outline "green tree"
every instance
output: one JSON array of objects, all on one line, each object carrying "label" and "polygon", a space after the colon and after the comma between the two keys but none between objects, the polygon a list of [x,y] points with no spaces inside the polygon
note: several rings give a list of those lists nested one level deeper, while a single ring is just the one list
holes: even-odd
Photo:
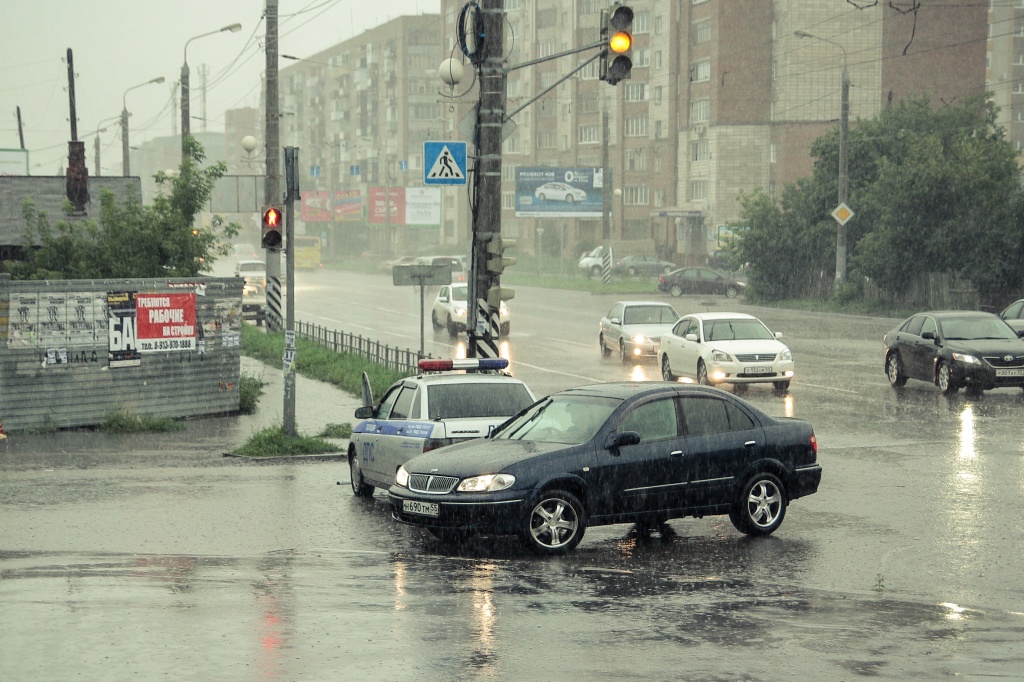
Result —
[{"label": "green tree", "polygon": [[[960,104],[933,109],[926,98],[903,100],[885,109],[876,118],[859,120],[849,134],[849,203],[857,214],[847,226],[850,283],[868,277],[885,290],[900,291],[927,273],[948,273],[961,276],[979,287],[983,301],[995,301],[1024,285],[1024,204],[1015,152],[996,123],[996,107],[984,97],[964,99]],[[814,295],[810,282],[828,280],[819,295],[830,296],[833,276],[836,226],[830,215],[837,202],[838,162],[838,131],[832,131],[814,142],[811,152],[815,160],[812,176],[785,188],[777,205],[766,197],[742,197],[743,223],[750,226],[737,247],[745,261],[751,263],[751,294],[768,299]]]},{"label": "green tree", "polygon": [[216,258],[228,254],[228,240],[238,234],[239,225],[225,223],[220,216],[215,216],[209,227],[195,227],[195,219],[208,202],[215,182],[226,173],[226,165],[221,162],[204,167],[205,154],[200,144],[190,136],[185,141],[184,158],[177,175],[173,177],[161,171],[155,177],[157,184],[164,189],[151,205],[144,206],[134,197],[122,203],[109,191],[101,192],[99,219],[72,223],[60,220],[55,227],[27,201],[23,210],[29,236],[36,236],[42,247],[27,250],[24,261],[7,261],[5,266],[15,279],[85,279],[193,276],[210,271]]}]

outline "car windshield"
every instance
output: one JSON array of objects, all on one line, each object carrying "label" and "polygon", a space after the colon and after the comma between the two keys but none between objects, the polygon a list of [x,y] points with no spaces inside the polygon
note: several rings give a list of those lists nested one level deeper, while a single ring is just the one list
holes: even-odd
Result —
[{"label": "car windshield", "polygon": [[429,418],[433,420],[442,419],[508,417],[518,413],[534,401],[524,384],[512,381],[504,383],[495,382],[483,383],[457,383],[432,385],[428,387],[428,404]]},{"label": "car windshield", "polygon": [[708,320],[704,322],[705,338],[708,341],[741,340],[766,340],[775,338],[769,330],[758,320],[732,319],[734,320]]},{"label": "car windshield", "polygon": [[625,309],[622,323],[625,325],[648,324],[669,324],[673,323],[678,319],[678,315],[673,308],[666,306],[653,305],[649,306],[629,306]]},{"label": "car windshield", "polygon": [[954,319],[942,320],[940,324],[943,337],[948,340],[1014,339],[1018,338],[1016,334],[1004,321],[994,318],[967,318],[965,319]]},{"label": "car windshield", "polygon": [[262,272],[265,268],[264,264],[259,263],[251,264],[244,263],[239,265],[239,270],[247,272]]},{"label": "car windshield", "polygon": [[589,396],[563,395],[543,400],[525,413],[509,423],[500,431],[495,434],[495,439],[522,440],[566,444],[580,444],[592,439],[622,401],[618,399]]},{"label": "car windshield", "polygon": [[452,287],[451,291],[452,299],[458,301],[466,301],[468,288],[466,287]]}]

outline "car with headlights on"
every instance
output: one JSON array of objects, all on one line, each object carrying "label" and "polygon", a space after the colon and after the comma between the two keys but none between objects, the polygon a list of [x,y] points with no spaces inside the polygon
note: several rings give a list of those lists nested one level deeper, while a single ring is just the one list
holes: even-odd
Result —
[{"label": "car with headlights on", "polygon": [[251,283],[247,282],[243,285],[242,300],[242,319],[252,321],[258,326],[262,326],[265,322],[267,314],[266,292],[264,288],[257,283]]},{"label": "car with headlights on", "polygon": [[[441,286],[432,305],[431,319],[434,329],[446,328],[452,337],[467,330],[467,312],[468,284],[459,284]],[[510,331],[510,311],[505,301],[501,301],[499,308],[500,319],[499,328],[500,335],[508,335]]]},{"label": "car with headlights on", "polygon": [[647,301],[617,301],[599,322],[599,346],[602,356],[607,357],[616,351],[623,363],[636,359],[657,357],[661,336],[672,328],[679,316],[673,307],[667,303]]},{"label": "car with headlights on", "polygon": [[709,268],[693,267],[685,267],[670,272],[659,277],[658,290],[668,293],[676,297],[684,295],[720,295],[730,298],[735,298],[747,288],[745,283],[735,278]]},{"label": "car with headlights on", "polygon": [[424,528],[445,541],[460,541],[476,533],[517,535],[531,551],[547,555],[567,553],[580,543],[588,526],[635,523],[640,531],[659,527],[670,519],[727,514],[738,531],[753,536],[766,536],[779,529],[791,501],[817,492],[822,474],[813,427],[805,420],[772,417],[738,397],[711,387],[660,382],[636,382],[587,385],[551,394],[499,427],[490,436],[418,455],[402,465],[388,494],[395,520]]},{"label": "car with headlights on", "polygon": [[686,315],[679,320],[670,331],[662,336],[658,356],[663,378],[667,381],[675,381],[680,378],[707,385],[731,384],[735,387],[743,387],[755,383],[771,383],[776,390],[784,391],[789,389],[795,370],[792,352],[781,340],[782,333],[770,331],[761,320],[748,314],[729,312],[710,312]]},{"label": "car with headlights on", "polygon": [[525,383],[505,373],[509,360],[502,358],[487,359],[426,359],[419,361],[419,374],[398,381],[387,390],[377,404],[364,405],[355,411],[355,417],[360,420],[353,429],[347,453],[352,491],[358,497],[370,497],[375,488],[387,489],[394,481],[397,469],[415,455],[466,440],[486,436],[492,429],[534,402],[535,397]]},{"label": "car with headlights on", "polygon": [[903,387],[909,379],[921,380],[937,385],[944,396],[953,395],[962,387],[973,393],[1001,387],[1024,387],[1024,339],[1000,317],[988,312],[956,310],[922,312],[911,316],[883,337],[884,367],[890,385],[894,388]]}]

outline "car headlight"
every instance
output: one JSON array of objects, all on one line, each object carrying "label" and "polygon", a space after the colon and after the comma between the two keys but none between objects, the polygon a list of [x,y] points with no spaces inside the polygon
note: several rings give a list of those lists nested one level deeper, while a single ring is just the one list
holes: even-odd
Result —
[{"label": "car headlight", "polygon": [[501,303],[500,308],[500,314],[501,316],[505,316],[507,317],[509,315],[509,311],[507,307],[504,303]]},{"label": "car headlight", "polygon": [[640,334],[639,334],[632,336],[632,341],[637,344],[643,344],[646,340],[644,336]]},{"label": "car headlight", "polygon": [[786,361],[792,361],[793,359],[792,353],[790,349],[786,348],[781,352],[780,356],[781,360]]},{"label": "car headlight", "polygon": [[455,310],[455,314],[460,317],[466,315],[466,309],[461,307],[456,307]]},{"label": "car headlight", "polygon": [[507,489],[513,485],[515,481],[515,477],[510,474],[501,474],[485,475],[467,478],[462,480],[458,486],[457,490],[461,492],[495,492]]},{"label": "car headlight", "polygon": [[953,359],[959,362],[966,364],[980,364],[980,361],[975,356],[967,354],[963,354],[954,352],[952,355]]},{"label": "car headlight", "polygon": [[727,353],[723,351],[719,350],[711,350],[711,360],[714,362],[732,362],[733,360],[731,356]]},{"label": "car headlight", "polygon": [[397,485],[404,487],[408,487],[409,475],[408,471],[403,467],[405,466],[400,466],[396,474],[395,481]]}]

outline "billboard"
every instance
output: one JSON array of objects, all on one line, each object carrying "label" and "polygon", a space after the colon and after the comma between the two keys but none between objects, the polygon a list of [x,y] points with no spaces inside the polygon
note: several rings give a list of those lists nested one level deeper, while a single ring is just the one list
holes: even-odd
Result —
[{"label": "billboard", "polygon": [[[397,187],[369,187],[369,223],[411,226],[439,226],[441,222],[441,188]],[[385,197],[390,192],[390,220],[387,211]]]},{"label": "billboard", "polygon": [[25,176],[29,175],[29,161],[28,150],[22,149],[0,149],[0,176]]},{"label": "billboard", "polygon": [[349,221],[358,221],[362,219],[362,203],[360,190],[322,191],[302,191],[301,196],[301,219],[305,222],[328,222],[332,220],[340,222]]},{"label": "billboard", "polygon": [[567,217],[600,218],[603,204],[603,173],[601,168],[529,167],[517,167],[515,182],[516,191],[515,217]]}]

